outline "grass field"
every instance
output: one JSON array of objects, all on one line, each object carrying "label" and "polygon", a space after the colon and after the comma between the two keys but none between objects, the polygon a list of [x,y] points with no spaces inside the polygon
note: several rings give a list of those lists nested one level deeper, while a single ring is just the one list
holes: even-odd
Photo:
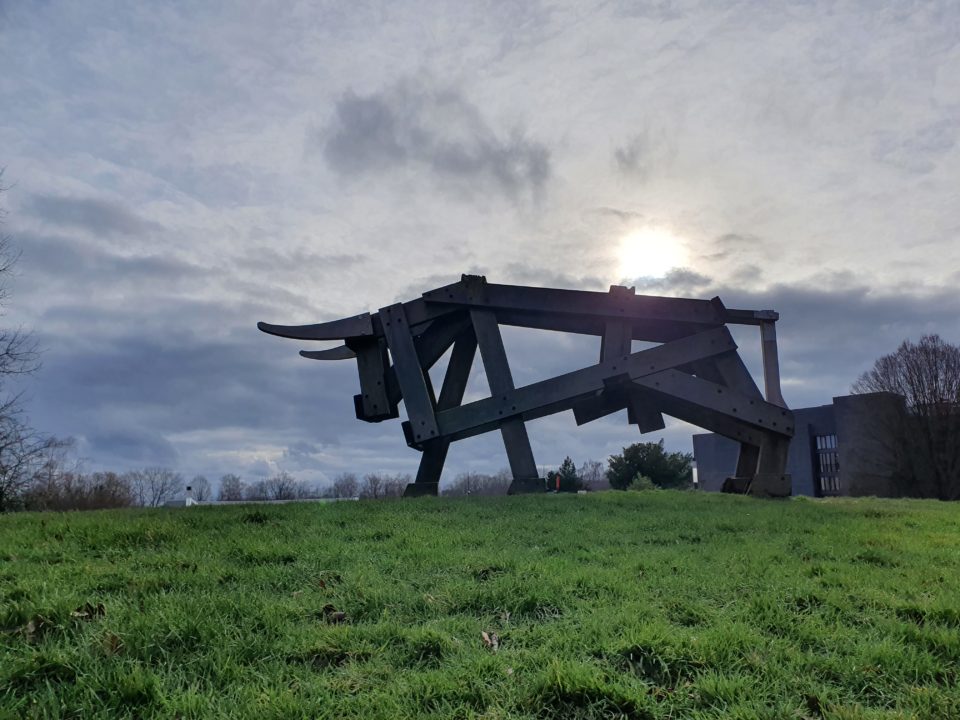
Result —
[{"label": "grass field", "polygon": [[921,501],[760,501],[742,497],[673,492],[611,493],[595,495],[245,506],[0,516],[0,717],[451,718],[960,718],[960,505]]}]

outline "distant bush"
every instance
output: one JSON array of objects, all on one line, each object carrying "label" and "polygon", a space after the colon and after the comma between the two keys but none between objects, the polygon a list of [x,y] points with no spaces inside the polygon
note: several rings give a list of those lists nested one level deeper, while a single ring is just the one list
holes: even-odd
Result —
[{"label": "distant bush", "polygon": [[637,443],[624,448],[621,455],[610,456],[607,476],[612,487],[618,489],[626,489],[639,474],[647,477],[659,488],[680,488],[689,487],[692,482],[692,467],[693,457],[690,453],[672,452],[668,453],[664,449],[664,443],[662,439],[657,443]]},{"label": "distant bush", "polygon": [[648,477],[641,474],[637,474],[627,487],[627,491],[646,491],[658,489],[658,486]]},{"label": "distant bush", "polygon": [[[559,478],[559,492],[576,492],[583,488],[583,482],[572,459],[568,455],[562,463],[556,474]],[[552,489],[556,489],[556,481],[554,485]]]}]

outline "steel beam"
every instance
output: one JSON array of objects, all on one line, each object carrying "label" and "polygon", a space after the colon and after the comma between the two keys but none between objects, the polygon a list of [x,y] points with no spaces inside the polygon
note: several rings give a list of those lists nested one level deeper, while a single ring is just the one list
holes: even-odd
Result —
[{"label": "steel beam", "polygon": [[503,420],[516,417],[529,420],[574,407],[578,400],[594,395],[606,387],[605,381],[623,374],[633,380],[706,357],[735,349],[736,345],[728,330],[721,327],[638,352],[618,360],[612,360],[525,386],[509,392],[496,393],[491,397],[438,413],[438,424],[442,435],[453,440],[469,437],[493,429]]},{"label": "steel beam", "polygon": [[794,431],[794,415],[787,409],[767,402],[759,398],[752,398],[737,391],[673,369],[634,379],[636,384],[657,394],[659,403],[664,395],[698,406],[712,413],[763,431],[791,438]]},{"label": "steel beam", "polygon": [[765,388],[765,396],[767,401],[782,407],[787,407],[781,392],[778,354],[775,324],[772,320],[765,320],[761,325],[762,357]]},{"label": "steel beam", "polygon": [[635,387],[628,390],[628,423],[636,425],[641,434],[658,431],[665,428],[665,423],[661,411],[657,406],[655,398],[650,394]]},{"label": "steel beam", "polygon": [[275,325],[262,322],[258,322],[257,327],[263,332],[281,337],[305,340],[341,340],[351,337],[364,337],[374,335],[373,325],[370,313],[365,313],[353,317],[315,324],[296,326]]},{"label": "steel beam", "polygon": [[[723,308],[712,301],[644,295],[630,295],[612,296],[608,293],[586,291],[493,284],[478,276],[464,276],[462,281],[422,294],[427,303],[454,304],[496,310],[517,310],[536,313],[585,315],[612,318],[698,323],[716,326],[724,323]],[[482,286],[482,292],[476,289]]]},{"label": "steel beam", "polygon": [[752,483],[750,494],[767,497],[781,497],[790,496],[792,489],[791,477],[785,473],[789,446],[789,438],[768,434],[760,448],[757,470]]},{"label": "steel beam", "polygon": [[369,337],[360,339],[351,339],[352,351],[356,354],[361,393],[355,397],[355,402],[358,418],[371,422],[375,422],[397,417],[397,401],[391,398],[388,389],[387,371],[389,366],[386,341],[382,338]]},{"label": "steel beam", "polygon": [[316,351],[310,351],[302,350],[299,352],[300,356],[308,359],[321,360],[334,360],[355,359],[358,355],[346,345],[342,345],[333,348]]},{"label": "steel beam", "polygon": [[[471,310],[471,318],[492,397],[509,397],[514,391],[514,384],[497,322],[494,313],[484,310]],[[526,429],[521,418],[512,418],[500,422],[500,429],[514,482],[508,492],[512,494],[529,489],[527,482],[539,477]],[[446,412],[456,412],[455,408]]]},{"label": "steel beam", "polygon": [[[476,351],[477,343],[472,327],[468,326],[455,341],[437,404],[438,411],[458,406],[461,402],[468,382]],[[438,494],[440,479],[450,443],[446,438],[438,438],[425,444],[415,482],[407,485],[404,496],[432,494]]]},{"label": "steel beam", "polygon": [[412,435],[416,441],[423,442],[437,437],[439,433],[436,421],[433,397],[428,380],[421,365],[402,304],[396,304],[379,310],[379,315],[392,359],[397,381],[402,395],[408,418],[410,422]]}]

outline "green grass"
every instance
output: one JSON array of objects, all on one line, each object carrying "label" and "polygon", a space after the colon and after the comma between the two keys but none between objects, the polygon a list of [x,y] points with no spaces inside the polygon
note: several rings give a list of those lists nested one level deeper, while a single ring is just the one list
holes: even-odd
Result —
[{"label": "green grass", "polygon": [[[613,493],[595,495],[216,507],[0,517],[0,717],[329,718],[960,718],[960,505],[922,501],[760,501],[742,497],[674,492]],[[483,642],[482,632],[499,636],[496,650]]]}]

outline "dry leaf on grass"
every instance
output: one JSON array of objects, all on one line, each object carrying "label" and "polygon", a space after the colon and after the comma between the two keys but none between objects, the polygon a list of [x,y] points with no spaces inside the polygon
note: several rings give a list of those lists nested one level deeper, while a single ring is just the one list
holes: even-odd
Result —
[{"label": "dry leaf on grass", "polygon": [[92,619],[97,617],[101,617],[105,615],[105,607],[102,602],[94,605],[88,602],[71,613],[72,617],[80,619]]},{"label": "dry leaf on grass", "polygon": [[347,617],[345,612],[339,611],[331,604],[326,604],[322,610],[322,616],[328,623],[335,624],[343,623],[347,621]]}]

